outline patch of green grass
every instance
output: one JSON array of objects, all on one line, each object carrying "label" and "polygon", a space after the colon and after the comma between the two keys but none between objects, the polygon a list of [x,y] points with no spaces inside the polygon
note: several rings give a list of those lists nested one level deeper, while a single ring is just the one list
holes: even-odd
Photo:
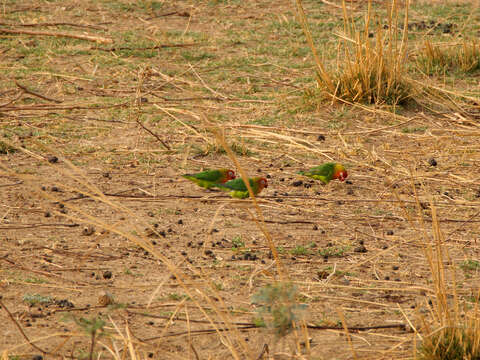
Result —
[{"label": "patch of green grass", "polygon": [[471,259],[463,261],[459,266],[464,272],[471,271],[475,271],[480,269],[480,261],[474,260],[469,260]]},{"label": "patch of green grass", "polygon": [[444,327],[425,338],[419,350],[419,360],[460,360],[467,359],[476,360],[480,359],[480,349],[478,345],[479,335],[475,328],[449,327]]},{"label": "patch of green grass", "polygon": [[24,282],[29,283],[35,284],[39,284],[48,283],[48,281],[44,279],[35,277],[31,277],[33,278],[28,278],[24,279]]},{"label": "patch of green grass", "polygon": [[340,257],[344,256],[345,252],[346,252],[350,250],[351,246],[347,245],[342,245],[340,246],[330,246],[319,250],[318,253],[320,256],[327,257]]},{"label": "patch of green grass", "polygon": [[242,239],[241,236],[235,236],[232,240],[232,250],[238,250],[239,248],[243,248],[245,247],[245,243]]},{"label": "patch of green grass", "polygon": [[37,294],[25,294],[23,297],[23,301],[27,303],[32,306],[34,305],[41,304],[45,304],[50,303],[53,301],[51,297],[49,296],[44,296]]},{"label": "patch of green grass", "polygon": [[190,300],[190,297],[187,295],[185,294],[172,293],[168,294],[168,300],[179,301],[185,299]]},{"label": "patch of green grass", "polygon": [[293,249],[289,252],[293,255],[298,255],[296,256],[303,255],[308,255],[310,252],[306,247],[298,245]]},{"label": "patch of green grass", "polygon": [[423,133],[429,128],[425,126],[420,126],[418,127],[406,127],[402,128],[402,133]]},{"label": "patch of green grass", "polygon": [[184,60],[191,62],[196,62],[201,60],[210,59],[214,59],[216,56],[213,54],[205,52],[191,51],[183,51],[181,54]]}]

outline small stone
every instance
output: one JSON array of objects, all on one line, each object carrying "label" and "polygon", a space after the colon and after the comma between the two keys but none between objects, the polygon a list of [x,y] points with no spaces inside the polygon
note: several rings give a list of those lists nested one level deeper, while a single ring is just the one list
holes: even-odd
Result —
[{"label": "small stone", "polygon": [[181,255],[186,256],[187,254],[187,252],[186,251],[182,251],[181,254]]},{"label": "small stone", "polygon": [[60,192],[60,189],[58,187],[54,186],[52,186],[50,190],[53,192]]},{"label": "small stone", "polygon": [[103,278],[106,279],[111,279],[113,275],[111,271],[108,270],[103,273]]},{"label": "small stone", "polygon": [[299,180],[294,182],[293,181],[292,186],[297,187],[302,185],[303,183],[303,181],[301,180]]},{"label": "small stone", "polygon": [[271,177],[270,173],[269,175],[268,173],[265,177],[268,179],[272,178]]},{"label": "small stone", "polygon": [[183,220],[181,219],[179,219],[177,223],[180,225],[184,224],[183,223]]},{"label": "small stone", "polygon": [[101,306],[106,306],[110,305],[114,303],[114,298],[112,294],[106,291],[102,291],[99,293],[98,300],[98,304]]},{"label": "small stone", "polygon": [[209,256],[213,255],[213,251],[208,249],[205,251],[205,255],[209,255]]},{"label": "small stone", "polygon": [[82,231],[82,235],[87,236],[89,236],[95,233],[95,229],[94,227],[90,225],[90,226],[85,227]]},{"label": "small stone", "polygon": [[348,180],[346,180],[345,183],[349,185],[352,185],[354,183],[352,181]]},{"label": "small stone", "polygon": [[391,269],[395,270],[398,270],[399,268],[400,267],[395,265],[391,267],[393,268]]},{"label": "small stone", "polygon": [[58,161],[58,157],[54,156],[49,156],[47,159],[49,163],[57,163]]},{"label": "small stone", "polygon": [[357,247],[354,250],[354,252],[361,253],[366,253],[367,251],[366,247],[363,245],[361,245]]},{"label": "small stone", "polygon": [[433,166],[433,167],[437,166],[437,162],[434,158],[430,158],[428,161],[429,165]]},{"label": "small stone", "polygon": [[318,134],[317,141],[325,141],[325,139],[326,139],[324,135],[320,134],[319,136]]},{"label": "small stone", "polygon": [[387,230],[386,235],[391,235],[389,236],[393,235],[394,235],[394,234],[393,230]]}]

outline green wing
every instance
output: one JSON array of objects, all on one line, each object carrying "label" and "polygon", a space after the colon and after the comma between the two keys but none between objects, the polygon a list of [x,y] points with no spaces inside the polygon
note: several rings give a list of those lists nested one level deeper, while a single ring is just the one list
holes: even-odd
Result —
[{"label": "green wing", "polygon": [[[249,192],[242,178],[238,178],[238,179],[231,180],[223,184],[218,184],[218,187],[236,191],[245,191]],[[250,185],[253,187],[252,181],[250,179]]]},{"label": "green wing", "polygon": [[222,171],[218,170],[208,170],[194,174],[187,174],[183,176],[185,177],[189,177],[194,178],[199,180],[203,180],[213,182],[217,182],[221,180],[223,176],[223,175]]},{"label": "green wing", "polygon": [[313,179],[322,181],[324,184],[328,184],[333,177],[335,164],[333,163],[326,163],[319,166],[315,167],[312,168],[307,171],[303,172],[298,172],[301,174],[305,176],[313,178]]},{"label": "green wing", "polygon": [[[229,191],[230,196],[234,198],[244,199],[249,197],[250,195],[246,186],[242,178],[231,180],[223,184],[215,184],[215,186],[225,191]],[[252,179],[248,179],[253,192],[256,194],[258,193],[258,184]]]},{"label": "green wing", "polygon": [[208,170],[194,174],[186,174],[181,176],[194,182],[198,185],[204,188],[208,189],[214,186],[217,182],[221,181],[224,175],[221,170]]}]

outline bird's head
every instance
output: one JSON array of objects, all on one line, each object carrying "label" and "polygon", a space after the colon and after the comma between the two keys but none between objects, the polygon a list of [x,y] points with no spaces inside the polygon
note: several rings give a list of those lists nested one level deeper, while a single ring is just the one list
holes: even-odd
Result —
[{"label": "bird's head", "polygon": [[260,178],[259,177],[258,182],[260,189],[267,188],[268,186],[268,182],[266,178]]},{"label": "bird's head", "polygon": [[226,175],[226,180],[224,181],[227,181],[232,180],[236,178],[235,173],[233,170],[227,170]]},{"label": "bird's head", "polygon": [[334,173],[333,178],[343,182],[346,178],[347,178],[348,174],[345,168],[342,164],[336,163],[334,167]]}]

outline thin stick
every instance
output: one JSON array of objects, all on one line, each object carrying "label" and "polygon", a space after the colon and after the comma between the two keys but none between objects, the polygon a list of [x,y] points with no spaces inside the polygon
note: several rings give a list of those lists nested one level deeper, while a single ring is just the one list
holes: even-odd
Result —
[{"label": "thin stick", "polygon": [[7,313],[9,317],[19,330],[27,342],[34,348],[44,354],[49,354],[49,353],[39,347],[33,343],[32,343],[23,330],[6,306],[5,306],[1,300],[0,301],[0,307],[2,307]]},{"label": "thin stick", "polygon": [[15,23],[10,23],[0,22],[1,27],[2,26],[12,26],[31,27],[52,26],[69,26],[83,28],[90,28],[100,30],[107,30],[107,28],[95,25],[79,24],[64,22],[60,22],[32,23],[27,23],[23,24]]},{"label": "thin stick", "polygon": [[94,47],[90,49],[92,50],[105,51],[109,52],[113,51],[126,50],[138,51],[153,50],[166,48],[179,47],[186,47],[198,45],[201,45],[201,43],[186,43],[184,44],[164,44],[148,47],[139,48],[129,47],[124,47],[102,48],[98,48]]},{"label": "thin stick", "polygon": [[92,36],[90,35],[84,35],[56,32],[40,31],[18,30],[0,28],[0,33],[19,34],[31,35],[38,36],[43,36],[64,37],[78,39],[95,42],[104,44],[108,44],[113,43],[113,40],[108,38]]},{"label": "thin stick", "polygon": [[136,119],[137,124],[139,125],[146,131],[156,138],[166,149],[170,151],[171,149],[171,147],[155,133],[148,128],[143,125],[139,119]]},{"label": "thin stick", "polygon": [[15,80],[15,84],[26,93],[40,98],[45,100],[54,102],[58,103],[62,103],[64,101],[60,100],[54,99],[38,93],[28,89],[26,86],[22,85]]}]

